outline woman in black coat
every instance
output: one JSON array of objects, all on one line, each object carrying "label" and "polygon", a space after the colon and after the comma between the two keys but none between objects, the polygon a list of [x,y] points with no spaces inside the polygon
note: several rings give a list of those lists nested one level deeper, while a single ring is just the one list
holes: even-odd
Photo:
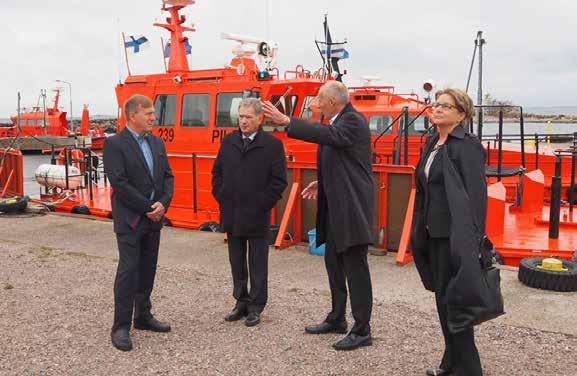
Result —
[{"label": "woman in black coat", "polygon": [[481,278],[477,245],[484,234],[486,205],[485,155],[482,145],[476,137],[467,133],[464,127],[475,113],[472,101],[466,93],[457,89],[447,89],[437,93],[430,122],[436,125],[438,131],[428,142],[417,165],[416,176],[417,187],[411,239],[414,260],[425,288],[435,293],[437,309],[445,341],[445,351],[439,367],[427,369],[426,375],[462,375],[471,376],[482,375],[481,363],[474,339],[474,330],[470,321],[463,321],[463,312],[468,312],[478,305]]}]

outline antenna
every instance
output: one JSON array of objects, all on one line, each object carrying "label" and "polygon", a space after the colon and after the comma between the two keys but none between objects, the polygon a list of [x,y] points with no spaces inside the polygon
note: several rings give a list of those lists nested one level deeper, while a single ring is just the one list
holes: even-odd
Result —
[{"label": "antenna", "polygon": [[265,2],[265,35],[268,40],[270,38],[269,19],[269,2],[268,0],[264,0]]}]

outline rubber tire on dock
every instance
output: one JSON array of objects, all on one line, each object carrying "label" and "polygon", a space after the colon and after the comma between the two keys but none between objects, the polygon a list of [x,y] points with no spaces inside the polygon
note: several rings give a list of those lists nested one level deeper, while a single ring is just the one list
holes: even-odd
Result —
[{"label": "rubber tire on dock", "polygon": [[86,215],[90,215],[91,213],[88,207],[84,205],[77,205],[73,207],[72,206],[71,213],[74,214],[79,214]]},{"label": "rubber tire on dock", "polygon": [[4,199],[0,199],[0,212],[6,213],[10,213],[23,212],[26,210],[28,204],[29,198],[27,195],[22,197],[16,197]]},{"label": "rubber tire on dock", "polygon": [[545,257],[531,257],[522,259],[519,265],[518,279],[524,284],[530,287],[553,291],[568,292],[577,291],[577,264],[573,262],[565,260],[561,260],[564,268],[569,269],[566,271],[556,271],[540,269],[536,266],[540,265]]},{"label": "rubber tire on dock", "polygon": [[215,222],[205,222],[200,225],[199,228],[200,231],[211,232],[221,232],[219,223]]}]

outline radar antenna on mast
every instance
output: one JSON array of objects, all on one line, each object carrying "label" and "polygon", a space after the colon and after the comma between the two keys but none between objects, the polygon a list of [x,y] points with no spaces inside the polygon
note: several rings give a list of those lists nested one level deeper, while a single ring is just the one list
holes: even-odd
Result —
[{"label": "radar antenna on mast", "polygon": [[[269,41],[259,38],[249,36],[245,36],[227,33],[221,33],[221,39],[232,40],[240,43],[234,47],[232,51],[235,57],[239,59],[246,58],[252,58],[253,54],[257,54],[261,60],[265,63],[267,71],[272,70],[274,65],[278,49],[278,44],[273,41]],[[256,45],[256,49],[250,46],[248,45]]]}]

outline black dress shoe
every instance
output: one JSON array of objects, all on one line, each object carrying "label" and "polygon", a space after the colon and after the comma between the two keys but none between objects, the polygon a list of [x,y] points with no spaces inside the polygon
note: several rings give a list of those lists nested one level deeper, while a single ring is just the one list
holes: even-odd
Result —
[{"label": "black dress shoe", "polygon": [[153,317],[145,321],[134,321],[134,329],[153,331],[154,332],[171,332],[171,327],[169,324],[161,322]]},{"label": "black dress shoe", "polygon": [[311,326],[305,327],[305,332],[309,334],[317,334],[336,333],[343,334],[347,333],[347,325],[346,320],[338,324],[333,324],[325,321],[320,324]]},{"label": "black dress shoe", "polygon": [[225,321],[230,322],[237,321],[241,319],[246,316],[247,316],[247,312],[246,308],[236,306],[225,318]]},{"label": "black dress shoe", "polygon": [[435,376],[450,375],[451,372],[448,370],[443,369],[439,368],[428,368],[426,371],[426,375],[429,376]]},{"label": "black dress shoe", "polygon": [[260,314],[256,312],[249,312],[248,315],[245,320],[245,325],[248,327],[256,326],[260,321]]},{"label": "black dress shoe", "polygon": [[124,351],[128,351],[132,350],[132,342],[129,333],[129,329],[126,327],[121,327],[111,332],[111,336],[112,344],[118,349]]},{"label": "black dress shoe", "polygon": [[372,338],[370,334],[363,336],[359,335],[355,333],[351,333],[333,345],[336,350],[343,351],[347,351],[354,350],[360,347],[367,346],[372,346]]}]

